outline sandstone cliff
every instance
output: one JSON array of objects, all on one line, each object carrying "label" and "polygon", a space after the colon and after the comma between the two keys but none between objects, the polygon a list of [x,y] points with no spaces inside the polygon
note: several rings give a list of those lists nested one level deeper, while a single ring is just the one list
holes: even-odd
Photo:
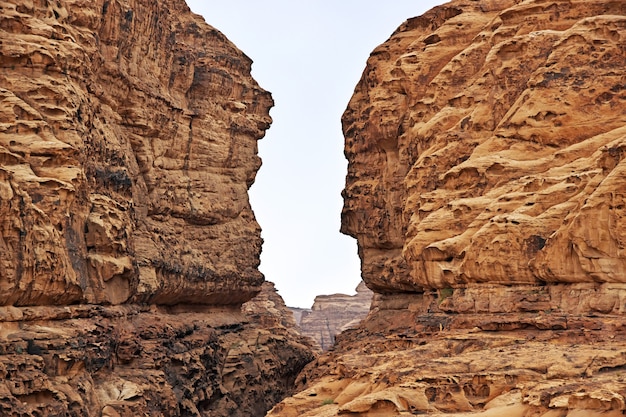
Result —
[{"label": "sandstone cliff", "polygon": [[362,281],[356,288],[356,295],[335,294],[329,295],[320,295],[315,298],[314,303],[311,310],[303,311],[298,322],[302,335],[310,337],[315,341],[322,350],[327,350],[334,345],[336,336],[343,331],[357,326],[367,315],[370,309],[373,294]]},{"label": "sandstone cliff", "polygon": [[240,306],[260,291],[264,278],[257,269],[261,247],[260,232],[246,194],[260,165],[256,144],[270,124],[271,96],[250,77],[251,60],[180,0],[153,1],[141,0],[61,0],[53,2],[0,1],[0,278],[0,414],[23,415],[260,415],[285,393],[299,369],[312,358],[309,348],[290,332],[264,330],[240,312]]},{"label": "sandstone cliff", "polygon": [[364,326],[341,336],[334,351],[322,357],[301,375],[301,393],[276,406],[270,416],[399,415],[413,414],[507,416],[618,416],[626,410],[626,382],[621,371],[626,365],[625,333],[626,253],[624,249],[626,116],[626,2],[611,0],[478,0],[455,0],[401,25],[391,38],[373,52],[343,118],[348,167],[341,230],[357,238],[365,283],[380,294]]},{"label": "sandstone cliff", "polygon": [[97,2],[3,3],[1,138],[2,154],[2,251],[0,303],[6,305],[63,305],[81,302],[117,304],[127,302],[233,304],[247,300],[260,289],[263,278],[257,269],[261,242],[259,229],[250,208],[246,191],[260,165],[256,143],[270,123],[271,97],[249,77],[251,61],[221,34],[190,13],[183,1],[170,1],[158,7],[152,2],[138,0],[125,2],[101,0]]}]

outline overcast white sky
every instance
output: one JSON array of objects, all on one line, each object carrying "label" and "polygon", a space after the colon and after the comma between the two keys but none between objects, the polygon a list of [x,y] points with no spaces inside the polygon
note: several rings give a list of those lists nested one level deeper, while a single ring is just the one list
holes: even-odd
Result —
[{"label": "overcast white sky", "polygon": [[272,93],[276,105],[270,112],[274,122],[259,145],[263,165],[250,192],[252,207],[261,226],[264,242],[260,268],[267,280],[272,281],[289,306],[310,308],[316,295],[337,293],[352,294],[360,279],[360,264],[355,240],[339,233],[342,202],[340,193],[344,186],[347,163],[343,154],[343,138],[340,119],[365,66],[369,54],[378,45],[384,42],[404,20],[422,14],[444,0],[262,0],[187,0],[192,11],[201,14],[209,24],[218,29],[240,49],[253,60],[252,74],[262,88]]}]

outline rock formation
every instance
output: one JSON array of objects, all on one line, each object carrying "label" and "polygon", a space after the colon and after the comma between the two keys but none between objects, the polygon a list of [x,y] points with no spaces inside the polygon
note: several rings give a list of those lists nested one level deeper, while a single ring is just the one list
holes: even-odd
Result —
[{"label": "rock formation", "polygon": [[356,289],[356,295],[335,294],[329,295],[320,295],[315,298],[312,308],[308,311],[303,311],[298,322],[302,335],[310,337],[315,341],[322,350],[327,350],[332,347],[335,341],[336,335],[347,329],[355,327],[366,317],[369,311],[372,300],[372,291],[368,289],[364,282],[361,282]]},{"label": "rock formation", "polygon": [[[272,282],[267,281],[263,283],[261,292],[254,298],[250,301],[243,304],[242,309],[243,313],[253,321],[261,325],[262,329],[278,329],[292,334],[298,336],[302,335],[294,314],[291,308],[287,307],[284,301],[275,288]],[[298,341],[309,346],[312,351],[317,350],[313,339],[297,337]]]},{"label": "rock formation", "polygon": [[379,294],[365,324],[340,336],[335,349],[319,359],[300,376],[300,393],[276,406],[269,416],[400,415],[413,414],[503,416],[618,416],[626,411],[626,381],[621,371],[626,365],[626,252],[624,248],[626,115],[626,2],[613,0],[454,0],[400,26],[387,42],[375,49],[343,117],[348,165],[341,230],[357,239],[365,283]]},{"label": "rock formation", "polygon": [[260,292],[264,277],[257,269],[261,247],[260,232],[246,194],[260,165],[256,144],[269,126],[272,98],[250,76],[251,60],[180,0],[8,1],[0,3],[0,264],[0,415],[106,415],[261,415],[288,390],[297,372],[313,356],[299,338],[288,332],[264,330],[241,313],[240,306]]},{"label": "rock formation", "polygon": [[247,191],[260,165],[256,143],[271,121],[268,112],[273,100],[249,77],[251,61],[231,44],[220,32],[207,26],[199,16],[193,16],[182,1],[172,1],[156,8],[151,1],[120,1],[37,3],[3,3],[2,98],[2,252],[0,303],[7,305],[64,305],[81,302],[119,304],[125,302],[236,304],[250,299],[260,288],[263,279],[257,268],[261,243],[259,229],[249,205]]}]

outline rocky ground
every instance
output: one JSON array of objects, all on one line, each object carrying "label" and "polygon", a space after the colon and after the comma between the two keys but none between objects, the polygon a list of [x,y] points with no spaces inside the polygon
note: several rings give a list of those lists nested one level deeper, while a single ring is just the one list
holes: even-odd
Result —
[{"label": "rocky ground", "polygon": [[[453,311],[453,303],[463,298],[463,290],[454,290],[457,295],[441,300],[445,295],[435,292],[421,295],[396,295],[384,297],[378,301],[373,312],[361,327],[342,333],[333,349],[308,366],[298,379],[299,393],[277,405],[268,416],[332,416],[336,415],[393,416],[422,414],[448,416],[600,416],[623,415],[626,380],[623,370],[626,365],[626,321],[616,312],[609,314],[581,310],[583,306],[599,295],[590,284],[566,289],[572,296],[559,300],[561,288],[553,288],[551,293],[533,286],[516,289],[515,294],[509,288],[494,286],[475,289],[473,296],[497,301],[472,313]],[[560,309],[559,301],[575,309]],[[535,311],[529,304],[537,304]]]}]

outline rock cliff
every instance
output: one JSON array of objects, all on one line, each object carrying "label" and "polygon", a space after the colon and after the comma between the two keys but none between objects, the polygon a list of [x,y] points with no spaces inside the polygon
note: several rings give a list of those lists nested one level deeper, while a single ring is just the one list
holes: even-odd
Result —
[{"label": "rock cliff", "polygon": [[216,415],[261,415],[288,390],[299,369],[312,357],[309,348],[290,332],[265,329],[240,312],[240,306],[260,292],[264,277],[257,269],[261,247],[260,232],[246,194],[260,165],[256,145],[272,121],[268,114],[273,100],[250,76],[251,60],[199,16],[192,14],[183,0],[150,1],[140,0],[0,1],[0,278],[0,415]]},{"label": "rock cliff", "polygon": [[362,281],[357,287],[355,295],[336,294],[328,295],[320,295],[315,298],[312,308],[301,312],[298,324],[301,330],[301,334],[312,338],[322,350],[327,350],[334,345],[336,336],[343,331],[357,326],[367,315],[370,309],[373,294]]},{"label": "rock cliff", "polygon": [[261,240],[246,194],[260,165],[256,143],[271,121],[268,112],[273,100],[250,76],[251,61],[231,44],[222,34],[191,13],[183,1],[171,1],[156,7],[152,1],[102,1],[94,2],[4,2],[2,6],[2,106],[0,111],[2,158],[2,251],[0,303],[6,305],[64,305],[81,302],[117,304],[125,302],[235,304],[250,299],[260,288],[263,278],[257,269]]},{"label": "rock cliff", "polygon": [[433,415],[530,416],[618,416],[626,410],[626,381],[621,371],[626,365],[625,333],[626,253],[624,249],[626,113],[626,2],[607,0],[455,0],[403,23],[386,43],[375,49],[342,119],[348,163],[341,231],[357,238],[365,283],[379,295],[364,325],[341,335],[333,351],[323,356],[300,376],[300,393],[276,406],[270,416],[404,415],[428,413]]}]

